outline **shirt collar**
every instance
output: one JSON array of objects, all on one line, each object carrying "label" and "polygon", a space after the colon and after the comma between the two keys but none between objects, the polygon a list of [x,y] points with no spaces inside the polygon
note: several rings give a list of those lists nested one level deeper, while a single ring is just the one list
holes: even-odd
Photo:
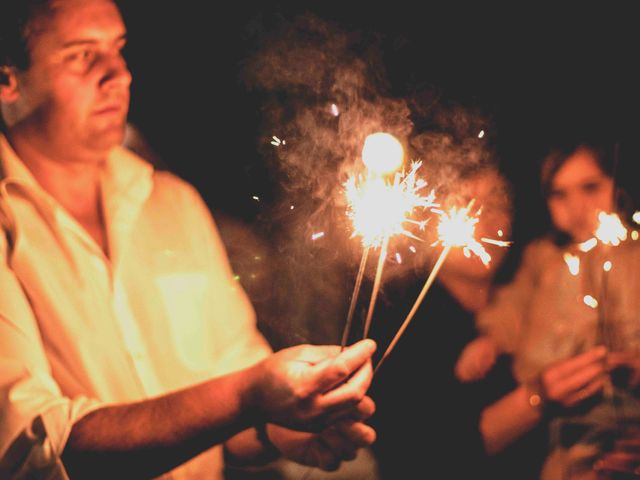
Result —
[{"label": "shirt collar", "polygon": [[[137,206],[143,203],[151,193],[153,168],[149,163],[129,150],[123,147],[115,147],[110,153],[104,167],[102,179],[103,196],[109,203],[111,208],[120,207],[122,202],[132,202]],[[0,190],[5,190],[7,185],[15,184],[21,186],[34,200],[44,204],[49,208],[55,208],[58,202],[43,189],[9,143],[5,135],[0,133]]]}]

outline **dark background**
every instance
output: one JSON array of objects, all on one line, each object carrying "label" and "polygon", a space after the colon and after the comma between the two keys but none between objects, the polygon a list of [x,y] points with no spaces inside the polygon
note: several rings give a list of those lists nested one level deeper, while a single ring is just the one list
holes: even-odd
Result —
[{"label": "dark background", "polygon": [[[453,100],[469,108],[480,108],[493,119],[492,135],[506,169],[521,190],[534,183],[536,162],[551,137],[586,129],[600,132],[619,145],[622,169],[635,161],[640,101],[640,75],[637,68],[640,34],[631,12],[614,6],[562,6],[505,8],[457,5],[439,6],[398,2],[296,2],[226,2],[222,3],[129,1],[122,4],[129,30],[128,60],[134,75],[131,121],[142,131],[153,148],[171,169],[197,184],[212,206],[249,219],[256,213],[252,195],[261,194],[266,176],[256,146],[259,140],[261,96],[247,90],[240,78],[240,67],[248,55],[260,46],[257,30],[267,30],[278,20],[291,19],[306,11],[338,24],[347,32],[362,32],[379,43],[392,95],[403,97],[425,84],[437,89],[442,100]],[[234,194],[220,193],[223,187],[234,188]]]},{"label": "dark background", "polygon": [[[160,2],[138,1],[120,2],[130,34],[126,53],[134,78],[130,119],[165,165],[197,187],[215,214],[251,226],[270,218],[262,214],[277,197],[277,179],[258,148],[271,140],[260,132],[265,96],[246,87],[241,74],[243,62],[254,53],[269,30],[308,12],[360,36],[360,45],[371,41],[379,51],[389,97],[406,98],[423,89],[433,92],[440,103],[452,102],[480,113],[491,119],[486,141],[492,142],[503,170],[514,184],[516,195],[516,220],[513,237],[516,250],[545,229],[546,216],[538,191],[536,163],[552,140],[582,132],[595,133],[618,155],[617,182],[636,198],[640,144],[639,140],[640,76],[637,69],[640,33],[631,10],[614,5],[534,5],[499,7],[479,3],[471,7],[461,4],[433,5],[422,2],[341,2],[322,1],[274,2]],[[349,291],[354,280],[348,276],[343,286]],[[261,297],[256,287],[253,297]]]}]

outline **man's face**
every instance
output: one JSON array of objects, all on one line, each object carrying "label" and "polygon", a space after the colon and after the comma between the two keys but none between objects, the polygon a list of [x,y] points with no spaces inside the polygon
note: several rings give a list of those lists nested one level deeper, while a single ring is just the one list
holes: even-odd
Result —
[{"label": "man's face", "polygon": [[88,158],[102,158],[109,149],[122,141],[128,111],[131,77],[121,53],[125,43],[125,27],[118,9],[111,0],[56,0],[54,4],[54,15],[38,19],[34,22],[35,31],[29,43],[31,62],[29,69],[17,75],[20,94],[16,104],[18,121],[15,125],[16,134],[25,133],[36,148],[54,157],[78,162]]},{"label": "man's face", "polygon": [[598,224],[598,219],[597,215],[599,211],[611,212],[613,208],[613,182],[611,178],[604,174],[591,153],[587,150],[579,150],[568,158],[552,179],[550,192],[547,202],[552,221],[557,229],[570,235],[574,241],[581,242],[593,236]]}]

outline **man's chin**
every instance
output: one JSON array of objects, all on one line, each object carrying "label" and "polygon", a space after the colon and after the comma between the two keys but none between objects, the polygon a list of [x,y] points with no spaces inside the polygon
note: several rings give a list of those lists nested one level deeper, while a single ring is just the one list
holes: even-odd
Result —
[{"label": "man's chin", "polygon": [[91,136],[90,144],[97,150],[107,151],[117,146],[122,145],[125,137],[125,124],[112,126],[102,129]]}]

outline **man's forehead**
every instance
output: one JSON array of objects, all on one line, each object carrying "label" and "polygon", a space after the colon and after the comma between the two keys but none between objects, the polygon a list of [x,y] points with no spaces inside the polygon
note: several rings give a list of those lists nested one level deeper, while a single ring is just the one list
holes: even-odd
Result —
[{"label": "man's forehead", "polygon": [[47,15],[42,15],[33,22],[33,37],[43,39],[49,46],[60,47],[72,42],[85,41],[95,41],[115,39],[123,36],[126,32],[119,10],[112,0],[56,0],[51,3],[51,8]]}]

